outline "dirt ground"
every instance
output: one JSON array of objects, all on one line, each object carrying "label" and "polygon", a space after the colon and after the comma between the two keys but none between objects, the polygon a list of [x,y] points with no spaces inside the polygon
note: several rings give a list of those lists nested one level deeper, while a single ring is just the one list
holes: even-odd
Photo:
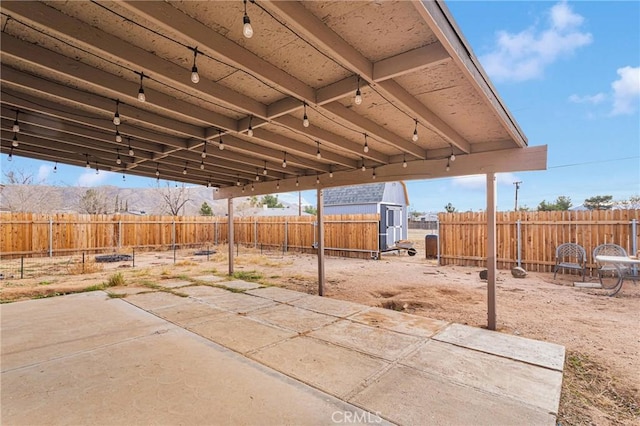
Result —
[{"label": "dirt ground", "polygon": [[[579,425],[640,424],[640,286],[629,281],[616,297],[607,297],[605,290],[579,289],[572,286],[576,276],[559,276],[555,281],[551,273],[529,273],[525,279],[512,278],[510,271],[499,271],[497,286],[498,329],[502,332],[564,345],[567,351],[558,423],[564,425]],[[410,258],[406,253],[384,255],[380,260],[367,260],[326,257],[326,296],[479,327],[487,326],[486,282],[480,279],[478,273],[482,268],[448,266],[438,267],[435,261],[424,259],[423,236],[415,239],[418,255]],[[208,261],[199,256],[173,264],[171,254],[147,253],[136,257],[136,268],[124,268],[114,264],[95,267],[99,271],[89,274],[45,277],[34,279],[0,281],[0,297],[4,303],[31,297],[44,297],[103,287],[120,271],[124,282],[110,282],[118,285],[155,287],[162,279],[175,278],[191,280],[196,276],[211,272],[224,275],[227,270],[226,247],[218,247],[218,252]],[[261,255],[259,251],[244,249],[236,259],[236,277],[254,280],[312,294],[317,292],[317,257],[310,255],[273,253]]]}]

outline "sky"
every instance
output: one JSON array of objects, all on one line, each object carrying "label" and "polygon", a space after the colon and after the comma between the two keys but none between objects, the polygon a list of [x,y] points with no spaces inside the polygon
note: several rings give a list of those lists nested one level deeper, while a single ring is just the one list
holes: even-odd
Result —
[{"label": "sky", "polygon": [[[542,201],[553,202],[560,196],[569,197],[575,207],[587,198],[598,195],[611,195],[615,201],[640,195],[640,1],[457,1],[446,3],[463,34],[491,80],[499,95],[526,135],[530,146],[548,145],[547,171],[497,174],[497,210],[514,210],[516,182],[520,182],[517,206],[535,209]],[[422,212],[442,211],[449,202],[459,211],[477,211],[486,209],[485,176],[460,177],[407,182],[411,210]],[[54,185],[88,186],[109,185],[146,188],[155,185],[155,180],[110,173],[63,165],[54,173],[54,164],[15,156],[9,163],[6,155],[1,155],[0,164],[3,171],[14,169],[33,174],[38,182]],[[315,204],[315,191],[303,191],[305,203]],[[280,200],[298,202],[296,194],[280,194]]]}]

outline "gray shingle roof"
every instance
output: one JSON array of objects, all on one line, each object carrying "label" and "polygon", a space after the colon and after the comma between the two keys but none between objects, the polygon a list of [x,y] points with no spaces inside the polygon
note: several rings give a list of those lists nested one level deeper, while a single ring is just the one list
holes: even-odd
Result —
[{"label": "gray shingle roof", "polygon": [[372,184],[354,186],[330,188],[326,189],[324,193],[324,205],[334,205],[355,204],[374,203],[381,202],[383,199],[385,187],[385,183],[378,183]]}]

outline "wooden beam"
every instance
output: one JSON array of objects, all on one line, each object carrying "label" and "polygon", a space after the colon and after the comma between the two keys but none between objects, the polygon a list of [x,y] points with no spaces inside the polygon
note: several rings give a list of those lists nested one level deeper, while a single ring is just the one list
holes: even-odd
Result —
[{"label": "wooden beam", "polygon": [[232,276],[234,272],[234,207],[233,198],[229,197],[228,200],[228,275]]},{"label": "wooden beam", "polygon": [[394,78],[451,60],[450,56],[440,43],[434,43],[427,46],[420,47],[376,62],[373,67],[373,81],[379,82]]},{"label": "wooden beam", "polygon": [[318,296],[324,296],[325,276],[325,260],[324,225],[324,191],[321,189],[317,189],[317,249],[318,271]]}]

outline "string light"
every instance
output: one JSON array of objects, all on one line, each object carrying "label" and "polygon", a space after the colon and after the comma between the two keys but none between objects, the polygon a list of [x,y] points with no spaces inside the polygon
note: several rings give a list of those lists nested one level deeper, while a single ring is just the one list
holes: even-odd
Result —
[{"label": "string light", "polygon": [[119,99],[117,99],[116,102],[116,109],[113,120],[114,125],[119,126],[121,123],[121,121],[119,113]]},{"label": "string light", "polygon": [[317,174],[316,179],[316,185],[319,185],[320,183],[319,174]]},{"label": "string light", "polygon": [[138,101],[143,102],[147,101],[146,100],[145,91],[144,93],[143,82],[144,74],[142,71],[140,74],[140,85],[137,97]]},{"label": "string light", "polygon": [[207,148],[207,142],[205,139],[203,146],[203,150],[201,154],[202,159],[205,159],[207,155],[206,146]]},{"label": "string light", "polygon": [[117,149],[117,153],[116,164],[119,165],[120,165],[122,161],[121,160],[120,153],[119,155],[119,150],[117,147],[116,151]]},{"label": "string light", "polygon": [[204,170],[205,169],[205,165],[203,160],[201,160],[200,167],[201,170]]},{"label": "string light", "polygon": [[445,169],[447,172],[450,171],[450,158],[447,158],[447,164]]},{"label": "string light", "polygon": [[299,185],[299,180],[297,176],[296,178],[296,187],[300,186]]},{"label": "string light", "polygon": [[182,172],[183,175],[186,175],[187,173],[187,168],[188,162],[185,162],[185,164],[184,168]]},{"label": "string light", "polygon": [[236,185],[238,186],[242,185],[241,184],[239,176],[239,174],[237,180]]},{"label": "string light", "polygon": [[155,173],[156,177],[158,177],[159,179],[160,173],[159,168],[159,164],[157,161],[156,165],[156,169]]},{"label": "string light", "polygon": [[16,117],[12,127],[12,131],[15,133],[21,132],[20,131],[20,129],[18,120],[19,110],[16,110]]},{"label": "string light", "polygon": [[357,76],[357,88],[354,101],[356,105],[358,105],[362,104],[362,97],[360,89],[360,84],[359,86],[360,80],[360,76]]},{"label": "string light", "polygon": [[373,167],[372,178],[373,179],[375,180],[376,178],[376,169],[377,168]]},{"label": "string light", "polygon": [[131,138],[127,138],[128,140],[128,155],[132,157],[135,155],[134,151],[131,146]]},{"label": "string light", "polygon": [[264,165],[263,172],[262,172],[264,176],[265,174],[265,177],[268,173],[267,167],[267,163],[265,160]]},{"label": "string light", "polygon": [[249,124],[247,132],[247,134],[249,137],[253,137],[254,134],[252,126],[252,120],[253,116],[250,116],[249,119]]},{"label": "string light", "polygon": [[418,140],[418,133],[417,129],[418,125],[418,121],[419,120],[415,119],[415,126],[414,131],[412,136],[412,140],[413,142],[417,142]]},{"label": "string light", "polygon": [[259,170],[257,167],[256,170],[255,180],[258,181],[260,180],[259,171]]},{"label": "string light", "polygon": [[329,171],[329,177],[332,178],[333,178],[333,171],[332,166],[330,166]]},{"label": "string light", "polygon": [[242,189],[243,194],[245,191],[245,187],[243,184]]},{"label": "string light", "polygon": [[12,147],[17,148],[19,145],[17,134],[18,133],[14,133],[14,135],[12,141]]},{"label": "string light", "polygon": [[453,146],[451,144],[451,153],[450,158],[449,156],[451,162],[454,162],[455,161],[456,157],[453,150]]},{"label": "string light", "polygon": [[220,129],[219,132],[219,144],[218,146],[220,150],[224,150],[224,143],[222,137],[222,133]]},{"label": "string light", "polygon": [[207,181],[207,187],[210,188],[211,186],[211,184],[210,177]]},{"label": "string light", "polygon": [[253,183],[252,183],[251,187],[251,191],[254,191],[255,189]]},{"label": "string light", "polygon": [[98,176],[99,172],[99,166],[97,160],[95,164],[96,173]]},{"label": "string light", "polygon": [[12,161],[13,155],[13,147],[11,147],[10,150],[8,157],[8,161]]},{"label": "string light", "polygon": [[191,72],[191,79],[192,83],[197,84],[200,80],[197,67],[196,64],[196,59],[198,51],[197,52],[197,48],[198,47],[194,48],[194,55],[193,64]]},{"label": "string light", "polygon": [[126,178],[124,173],[123,172],[122,179],[124,181],[126,181]]},{"label": "string light", "polygon": [[407,167],[406,154],[406,152],[403,157],[403,160],[402,167],[405,168]]},{"label": "string light", "polygon": [[367,139],[367,135],[365,132],[364,137],[365,141],[363,150],[364,150],[365,153],[368,153],[369,151],[368,141]]},{"label": "string light", "polygon": [[122,142],[122,137],[119,131],[118,126],[116,126],[115,141],[118,143]]},{"label": "string light", "polygon": [[303,122],[303,126],[306,128],[310,127],[309,126],[309,120],[307,114],[307,105],[306,103],[307,102],[303,103],[304,109]]},{"label": "string light", "polygon": [[319,160],[322,156],[320,150],[320,142],[318,141],[316,141],[317,145],[317,151],[316,156]]},{"label": "string light", "polygon": [[253,36],[254,32],[250,22],[250,20],[247,14],[247,0],[243,0],[244,6],[243,27],[243,34],[245,38],[249,39]]},{"label": "string light", "polygon": [[276,184],[276,189],[279,189],[280,187],[280,183],[279,182],[281,181],[278,180]]},{"label": "string light", "polygon": [[57,166],[58,162],[55,162],[54,168],[53,169],[53,173],[57,173]]},{"label": "string light", "polygon": [[366,171],[366,167],[364,162],[364,158],[362,157],[361,156],[362,162],[361,170],[364,171],[362,172]]},{"label": "string light", "polygon": [[285,168],[287,167],[287,157],[286,159],[287,155],[285,150],[284,155],[283,161],[282,163],[282,167]]},{"label": "string light", "polygon": [[88,154],[85,154],[86,158],[86,163],[85,168],[90,168],[90,162],[89,164]]}]

